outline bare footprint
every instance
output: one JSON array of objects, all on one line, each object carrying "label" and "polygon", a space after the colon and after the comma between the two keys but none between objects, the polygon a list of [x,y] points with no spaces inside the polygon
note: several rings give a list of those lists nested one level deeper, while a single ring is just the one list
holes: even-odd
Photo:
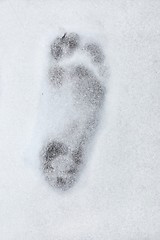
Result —
[{"label": "bare footprint", "polygon": [[[76,33],[64,33],[64,36],[59,36],[52,42],[50,47],[51,51],[51,63],[48,80],[50,83],[50,87],[54,89],[54,93],[60,96],[66,96],[64,103],[64,108],[68,108],[66,112],[70,112],[71,117],[68,124],[63,128],[62,133],[56,135],[42,148],[41,157],[41,162],[42,170],[46,180],[52,187],[64,190],[70,189],[77,181],[81,173],[86,161],[87,146],[93,137],[99,121],[99,115],[105,99],[106,93],[105,80],[103,75],[100,75],[100,68],[105,65],[105,56],[101,47],[96,42],[86,42]],[[68,97],[72,100],[72,105],[67,105]],[[89,65],[82,59],[86,58],[89,63]],[[77,58],[73,58],[76,54]]]}]

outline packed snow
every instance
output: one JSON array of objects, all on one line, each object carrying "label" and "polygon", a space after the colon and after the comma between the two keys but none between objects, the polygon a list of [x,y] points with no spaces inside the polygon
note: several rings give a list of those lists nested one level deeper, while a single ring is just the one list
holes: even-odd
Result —
[{"label": "packed snow", "polygon": [[[160,130],[160,54],[160,0],[141,0],[137,1],[125,0],[84,0],[46,0],[0,0],[0,146],[0,240],[7,240],[105,240],[160,240],[160,234],[160,142],[159,138]],[[96,42],[101,44],[106,57],[108,72],[105,83],[107,91],[103,110],[100,115],[100,121],[89,150],[88,158],[78,180],[74,186],[67,191],[58,191],[50,186],[45,180],[40,168],[40,161],[37,157],[43,142],[49,137],[52,131],[57,131],[59,125],[65,123],[64,115],[59,114],[59,106],[56,100],[50,102],[50,97],[45,83],[49,67],[49,45],[59,34],[63,36],[67,32],[75,32],[87,39],[94,38]],[[85,64],[89,64],[87,59],[83,59]],[[67,117],[72,115],[72,108]],[[52,116],[54,116],[54,124],[52,124]],[[74,60],[79,61],[77,55]]]}]

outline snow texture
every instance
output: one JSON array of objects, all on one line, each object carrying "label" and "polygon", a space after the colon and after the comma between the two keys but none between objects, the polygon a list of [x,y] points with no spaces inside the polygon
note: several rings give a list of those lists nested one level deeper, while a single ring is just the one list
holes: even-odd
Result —
[{"label": "snow texture", "polygon": [[[159,136],[160,130],[160,54],[160,1],[156,0],[107,0],[69,0],[65,1],[53,0],[0,0],[0,7],[0,154],[0,240],[7,240],[74,240],[160,240],[160,146]],[[95,120],[95,108],[97,121],[90,121],[89,126],[94,126],[93,134],[86,135],[88,140],[84,153],[84,164],[75,183],[65,191],[50,185],[45,179],[43,169],[41,164],[44,151],[50,147],[61,153],[78,155],[71,146],[76,144],[84,129],[87,117],[93,109]],[[96,98],[99,86],[103,86],[105,95],[102,106],[100,98]],[[89,92],[85,90],[95,85],[88,82],[88,74],[96,83],[94,91]],[[54,47],[61,42],[57,37],[63,38],[67,43],[62,49]],[[71,78],[75,84],[71,96],[72,83]],[[83,81],[84,85],[78,83],[79,78]]]},{"label": "snow texture", "polygon": [[[39,122],[42,117],[42,126],[38,124],[38,131],[43,129],[46,123],[46,127],[42,138],[42,142],[46,141],[45,146],[39,146],[43,149],[37,152],[37,160],[41,158],[41,167],[44,175],[49,184],[53,187],[62,190],[68,190],[73,187],[77,181],[81,171],[85,164],[87,159],[87,153],[92,152],[91,147],[87,152],[88,145],[93,137],[99,121],[101,117],[100,112],[103,108],[106,93],[105,82],[107,82],[108,70],[104,63],[105,58],[101,47],[94,42],[83,43],[83,39],[82,36],[76,33],[66,33],[61,36],[56,37],[50,45],[50,64],[48,78],[44,78],[44,84],[46,85],[46,89],[45,93],[42,97],[38,120]],[[35,135],[34,143],[36,142],[37,132]],[[33,144],[31,144],[32,152],[33,150]],[[45,100],[44,95],[48,95]],[[48,116],[46,120],[46,115]]]}]

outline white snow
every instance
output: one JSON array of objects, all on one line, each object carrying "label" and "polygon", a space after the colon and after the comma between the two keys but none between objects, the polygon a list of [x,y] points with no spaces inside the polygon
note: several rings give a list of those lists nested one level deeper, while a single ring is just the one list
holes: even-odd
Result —
[{"label": "white snow", "polygon": [[[160,0],[84,0],[45,0],[0,0],[0,7],[0,144],[0,240],[7,240],[98,240],[160,240],[160,235],[160,109],[159,105],[160,99]],[[60,193],[50,188],[41,175],[34,159],[42,129],[36,130],[37,138],[34,143],[34,138],[43,90],[43,82],[48,66],[47,54],[49,41],[60,32],[67,31],[81,32],[85,36],[95,35],[96,40],[103,43],[110,67],[110,77],[108,85],[108,93],[104,112],[98,133],[94,141],[94,148],[86,167],[79,181],[71,191]]]}]

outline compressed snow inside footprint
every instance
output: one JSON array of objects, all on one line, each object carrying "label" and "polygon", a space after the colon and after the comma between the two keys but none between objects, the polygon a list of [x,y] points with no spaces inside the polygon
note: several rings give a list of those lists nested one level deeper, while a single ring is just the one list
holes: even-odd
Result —
[{"label": "compressed snow inside footprint", "polygon": [[65,33],[63,36],[59,37],[57,37],[51,45],[51,53],[55,60],[59,60],[64,56],[66,56],[72,54],[79,45],[79,38],[78,34],[74,33],[68,33],[70,34]]},{"label": "compressed snow inside footprint", "polygon": [[86,44],[84,48],[90,55],[92,59],[93,62],[96,63],[103,63],[105,58],[105,57],[101,48],[97,44],[93,43],[88,43],[90,44]]},{"label": "compressed snow inside footprint", "polygon": [[73,70],[73,75],[72,73],[73,78],[76,78],[76,82],[74,90],[77,96],[77,98],[82,100],[87,103],[85,104],[93,105],[99,108],[102,104],[104,100],[105,93],[105,89],[101,84],[96,78],[92,71],[91,71],[84,66],[82,65],[79,66],[75,67]]},{"label": "compressed snow inside footprint", "polygon": [[63,43],[67,45],[67,46],[70,50],[75,49],[79,46],[79,42],[80,40],[78,34],[74,33],[71,33],[67,35],[67,32],[65,36],[64,34],[63,41]]},{"label": "compressed snow inside footprint", "polygon": [[43,150],[42,159],[42,166],[45,177],[49,184],[54,187],[58,188],[62,190],[67,190],[73,185],[77,178],[77,173],[79,166],[78,159],[78,157],[76,161],[76,153],[73,153],[73,155],[68,151],[68,147],[64,144],[60,142],[54,141],[51,142],[53,143],[49,143],[47,147]]}]

